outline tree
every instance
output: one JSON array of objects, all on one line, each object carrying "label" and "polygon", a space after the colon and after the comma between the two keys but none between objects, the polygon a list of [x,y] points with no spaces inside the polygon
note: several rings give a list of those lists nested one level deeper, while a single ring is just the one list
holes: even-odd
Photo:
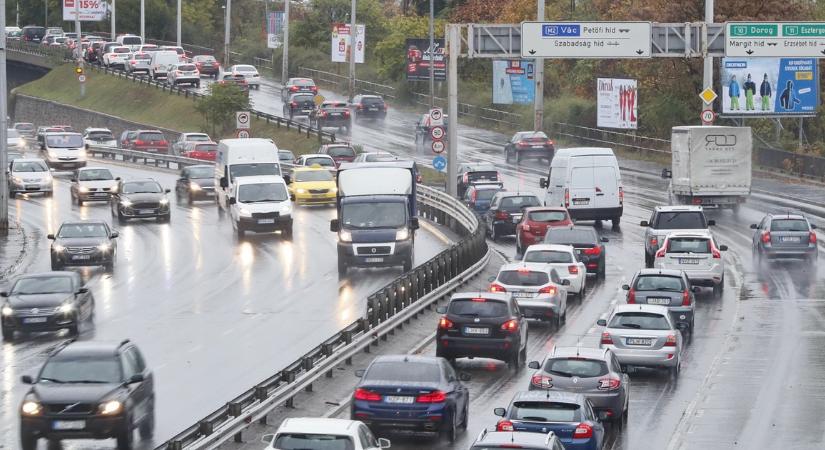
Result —
[{"label": "tree", "polygon": [[239,86],[232,84],[211,83],[209,89],[209,96],[201,97],[197,102],[195,108],[204,118],[206,131],[213,136],[221,136],[233,128],[234,118],[235,111],[241,111],[248,110],[250,107],[248,95]]}]

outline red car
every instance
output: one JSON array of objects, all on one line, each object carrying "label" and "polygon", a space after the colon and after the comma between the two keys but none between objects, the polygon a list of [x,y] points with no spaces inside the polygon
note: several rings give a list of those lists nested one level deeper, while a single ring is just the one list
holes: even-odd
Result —
[{"label": "red car", "polygon": [[207,142],[191,142],[186,144],[184,150],[181,154],[181,156],[196,159],[208,161],[215,161],[217,153],[218,144],[214,142],[209,141]]},{"label": "red car", "polygon": [[517,247],[517,254],[521,255],[528,246],[535,244],[539,244],[544,241],[544,237],[549,227],[568,227],[574,224],[566,208],[560,207],[529,207],[524,209],[524,213],[521,221],[516,225]]},{"label": "red car", "polygon": [[352,162],[356,159],[357,154],[354,148],[348,144],[327,144],[322,146],[317,153],[329,155],[335,162],[337,167],[344,162]]},{"label": "red car", "polygon": [[168,153],[168,143],[162,132],[158,130],[135,130],[128,132],[123,143],[122,147],[132,150],[156,153]]}]

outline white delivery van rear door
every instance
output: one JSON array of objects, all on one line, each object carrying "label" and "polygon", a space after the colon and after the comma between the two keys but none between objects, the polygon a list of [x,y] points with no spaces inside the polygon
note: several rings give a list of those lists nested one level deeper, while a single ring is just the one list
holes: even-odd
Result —
[{"label": "white delivery van rear door", "polygon": [[594,200],[592,203],[592,208],[616,208],[620,206],[619,201],[619,184],[620,176],[616,167],[614,158],[603,156],[594,156],[594,163],[593,173],[594,181]]},{"label": "white delivery van rear door", "polygon": [[593,207],[595,200],[595,184],[593,162],[593,158],[589,156],[570,158],[570,167],[568,184],[569,188],[569,204],[568,209],[587,209]]}]

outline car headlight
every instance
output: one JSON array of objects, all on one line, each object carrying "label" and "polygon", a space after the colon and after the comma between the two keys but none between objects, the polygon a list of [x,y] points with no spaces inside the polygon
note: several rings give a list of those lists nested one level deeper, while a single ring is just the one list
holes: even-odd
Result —
[{"label": "car headlight", "polygon": [[238,211],[239,215],[243,217],[251,217],[251,211],[246,208],[242,207],[238,209]]},{"label": "car headlight", "polygon": [[288,215],[291,214],[292,210],[292,208],[290,204],[287,204],[283,206],[280,212],[280,213],[284,215]]},{"label": "car headlight", "polygon": [[102,252],[106,252],[111,250],[111,248],[112,248],[110,243],[102,243],[97,246],[97,249]]},{"label": "car headlight", "polygon": [[52,246],[52,250],[58,253],[61,253],[65,251],[65,247],[63,245],[59,244],[53,244]]},{"label": "car headlight", "polygon": [[405,240],[409,238],[409,231],[406,227],[401,229],[397,230],[395,238],[396,242],[397,241]]},{"label": "car headlight", "polygon": [[337,187],[332,187],[331,189],[330,187],[330,192],[335,193],[337,193],[338,189],[337,191]]},{"label": "car headlight", "polygon": [[79,149],[78,152],[78,156],[77,154],[78,159],[86,159],[87,155],[85,149]]},{"label": "car headlight", "polygon": [[40,403],[36,401],[32,400],[28,400],[23,403],[21,407],[21,411],[24,415],[33,416],[38,415],[42,413],[42,407]]},{"label": "car headlight", "polygon": [[15,176],[12,177],[12,182],[16,184],[21,184],[23,183],[23,179],[19,177]]},{"label": "car headlight", "polygon": [[24,138],[19,138],[18,141],[18,146],[22,147],[26,147],[27,145],[27,144]]},{"label": "car headlight", "polygon": [[89,192],[89,188],[84,186],[80,186],[78,189],[80,193],[85,193]]},{"label": "car headlight", "polygon": [[48,157],[51,159],[56,159],[58,158],[58,154],[56,152],[52,151],[48,151]]},{"label": "car headlight", "polygon": [[61,313],[70,313],[75,310],[74,309],[74,305],[71,303],[63,303],[57,310]]},{"label": "car headlight", "polygon": [[194,182],[190,182],[190,190],[195,191],[199,191],[202,189],[200,185]]},{"label": "car headlight", "polygon": [[300,188],[295,191],[299,194],[303,194],[307,192],[305,189],[301,188]]},{"label": "car headlight", "polygon": [[100,404],[98,408],[98,413],[102,415],[113,415],[118,414],[123,411],[123,406],[122,402],[116,400],[112,400]]},{"label": "car headlight", "polygon": [[13,313],[14,312],[12,308],[7,304],[6,304],[2,307],[2,311],[1,311],[3,316],[11,316]]},{"label": "car headlight", "polygon": [[132,202],[128,199],[123,198],[120,202],[122,206],[126,207],[130,207],[132,204]]},{"label": "car headlight", "polygon": [[168,198],[167,198],[163,197],[165,198],[160,199],[159,204],[162,205],[167,205],[169,202]]},{"label": "car headlight", "polygon": [[351,232],[345,230],[341,230],[339,233],[339,240],[342,242],[351,242],[352,240],[352,236]]}]

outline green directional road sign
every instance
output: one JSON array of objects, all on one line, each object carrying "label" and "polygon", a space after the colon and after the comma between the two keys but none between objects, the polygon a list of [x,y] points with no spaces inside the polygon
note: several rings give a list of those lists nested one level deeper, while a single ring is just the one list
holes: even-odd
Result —
[{"label": "green directional road sign", "polygon": [[725,37],[725,56],[730,57],[783,57],[787,58],[808,57],[825,57],[825,22],[727,22]]}]

